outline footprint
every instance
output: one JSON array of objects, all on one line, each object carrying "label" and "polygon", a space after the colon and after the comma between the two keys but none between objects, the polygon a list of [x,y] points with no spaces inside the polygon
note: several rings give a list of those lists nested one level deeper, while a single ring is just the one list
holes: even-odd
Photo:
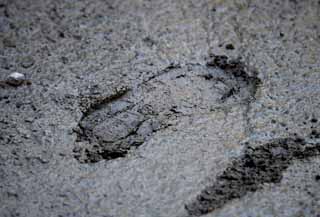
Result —
[{"label": "footprint", "polygon": [[76,159],[83,163],[93,163],[104,159],[109,160],[125,156],[132,147],[137,147],[149,140],[155,132],[171,127],[181,116],[191,116],[195,114],[209,113],[222,106],[231,106],[235,103],[248,103],[254,98],[258,85],[261,83],[255,74],[250,75],[245,70],[244,64],[238,61],[228,61],[227,57],[221,56],[214,56],[206,66],[191,64],[182,67],[178,65],[171,65],[167,69],[160,71],[158,75],[152,77],[133,87],[129,90],[124,90],[116,92],[114,96],[100,101],[95,101],[89,102],[89,107],[79,124],[81,130],[78,134],[78,143],[74,150]]},{"label": "footprint", "polygon": [[234,160],[231,164],[220,176],[216,177],[216,181],[211,185],[202,190],[195,200],[185,206],[190,216],[199,216],[204,215],[222,207],[229,202],[237,198],[241,198],[250,192],[254,192],[262,188],[262,184],[267,183],[279,183],[282,178],[282,173],[296,160],[301,160],[320,155],[320,143],[309,143],[305,140],[301,138],[282,138],[280,139],[276,139],[260,146],[247,146],[243,155],[239,158]]}]

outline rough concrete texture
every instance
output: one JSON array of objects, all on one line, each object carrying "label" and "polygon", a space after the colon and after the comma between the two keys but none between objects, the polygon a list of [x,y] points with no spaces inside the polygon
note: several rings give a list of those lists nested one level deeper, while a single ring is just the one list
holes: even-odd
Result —
[{"label": "rough concrete texture", "polygon": [[[320,217],[320,159],[319,155],[320,137],[320,2],[315,0],[294,1],[202,0],[0,0],[0,216],[111,217],[180,217],[197,216],[220,217],[240,216],[247,217],[269,216]],[[14,72],[25,74],[24,82],[12,85],[7,77]]]}]

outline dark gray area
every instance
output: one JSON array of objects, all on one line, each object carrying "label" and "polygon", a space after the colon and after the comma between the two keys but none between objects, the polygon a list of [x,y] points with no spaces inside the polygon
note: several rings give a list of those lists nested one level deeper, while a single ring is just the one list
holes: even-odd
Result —
[{"label": "dark gray area", "polygon": [[[220,208],[225,204],[234,199],[242,197],[249,192],[254,192],[261,188],[263,183],[281,183],[283,171],[287,169],[294,160],[301,160],[320,155],[320,146],[318,143],[314,144],[307,144],[302,138],[291,139],[285,138],[287,139],[279,139],[258,147],[253,147],[247,146],[242,157],[232,162],[232,165],[225,170],[222,174],[218,176],[216,181],[212,186],[205,188],[193,203],[186,205],[186,208],[191,216],[200,216],[208,213]],[[317,179],[318,176],[314,177]]]}]

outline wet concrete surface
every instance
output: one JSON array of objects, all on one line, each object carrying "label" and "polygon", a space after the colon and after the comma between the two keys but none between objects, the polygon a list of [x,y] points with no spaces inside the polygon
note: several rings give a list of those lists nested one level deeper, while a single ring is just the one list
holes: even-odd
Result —
[{"label": "wet concrete surface", "polygon": [[[295,1],[206,0],[202,1],[184,0],[167,1],[159,0],[112,0],[108,1],[72,0],[0,0],[0,216],[72,216],[123,217],[252,216],[303,216],[320,217],[319,163],[320,121],[319,115],[320,100],[320,4],[317,0]],[[7,79],[15,72],[23,74],[23,81],[13,84]]]}]

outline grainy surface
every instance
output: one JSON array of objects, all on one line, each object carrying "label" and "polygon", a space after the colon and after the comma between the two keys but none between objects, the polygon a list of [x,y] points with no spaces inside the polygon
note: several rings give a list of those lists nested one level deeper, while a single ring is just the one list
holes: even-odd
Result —
[{"label": "grainy surface", "polygon": [[[319,165],[320,111],[320,2],[315,0],[296,1],[202,0],[0,0],[0,216],[8,216],[145,217],[185,217],[193,215],[216,217],[244,216],[319,217],[320,212]],[[25,74],[25,81],[19,86],[8,85],[6,79],[13,71]],[[215,188],[223,185],[225,177],[235,183],[218,197]],[[233,170],[253,174],[252,180],[246,175],[234,176]],[[199,202],[206,196],[207,203]]]}]

